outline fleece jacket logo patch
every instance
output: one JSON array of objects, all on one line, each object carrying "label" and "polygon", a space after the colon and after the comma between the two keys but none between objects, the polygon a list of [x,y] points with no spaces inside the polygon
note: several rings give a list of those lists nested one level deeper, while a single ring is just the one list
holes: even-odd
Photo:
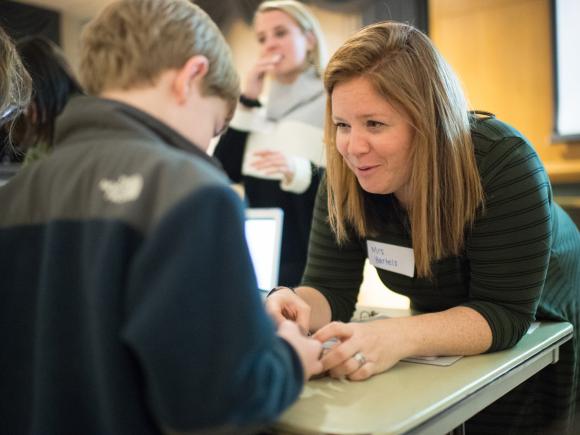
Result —
[{"label": "fleece jacket logo patch", "polygon": [[104,193],[105,200],[109,201],[116,204],[121,204],[134,201],[140,196],[144,184],[143,176],[139,174],[135,174],[131,175],[121,175],[115,180],[104,179],[100,180],[98,186]]}]

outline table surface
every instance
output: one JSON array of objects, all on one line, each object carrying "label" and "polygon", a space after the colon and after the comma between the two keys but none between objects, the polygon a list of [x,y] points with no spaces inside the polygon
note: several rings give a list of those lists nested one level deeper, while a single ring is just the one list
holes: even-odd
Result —
[{"label": "table surface", "polygon": [[445,367],[405,362],[400,362],[388,371],[361,382],[324,378],[310,381],[306,384],[299,401],[283,414],[275,427],[280,433],[312,434],[317,433],[346,434],[436,433],[434,427],[442,433],[452,429],[552,362],[557,361],[559,346],[572,336],[572,324],[543,322],[533,332],[525,335],[515,347],[504,351],[462,358],[450,366]]}]

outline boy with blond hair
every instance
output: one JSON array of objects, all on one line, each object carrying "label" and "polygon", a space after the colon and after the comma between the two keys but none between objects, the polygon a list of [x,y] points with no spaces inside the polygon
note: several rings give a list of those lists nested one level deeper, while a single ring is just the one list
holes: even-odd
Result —
[{"label": "boy with blond hair", "polygon": [[224,174],[205,153],[211,139],[225,128],[238,98],[238,81],[226,43],[213,22],[196,6],[185,0],[122,0],[108,6],[84,31],[80,72],[84,86],[92,96],[73,97],[57,123],[54,152],[17,174],[0,192],[0,203],[8,205],[0,216],[1,332],[5,358],[0,358],[0,433],[150,434],[155,433],[243,433],[271,421],[295,400],[305,379],[320,371],[320,343],[301,335],[295,323],[283,322],[276,328],[263,309],[243,232],[243,207]]}]

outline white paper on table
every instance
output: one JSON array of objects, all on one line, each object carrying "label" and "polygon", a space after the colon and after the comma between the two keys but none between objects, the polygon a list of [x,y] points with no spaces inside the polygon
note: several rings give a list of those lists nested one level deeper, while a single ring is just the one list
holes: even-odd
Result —
[{"label": "white paper on table", "polygon": [[435,356],[428,357],[424,357],[419,356],[415,357],[411,357],[405,358],[402,361],[414,363],[433,365],[440,366],[450,366],[458,360],[462,358],[462,356],[443,356],[433,357]]},{"label": "white paper on table", "polygon": [[527,332],[527,334],[531,334],[540,326],[540,322],[532,322]]}]

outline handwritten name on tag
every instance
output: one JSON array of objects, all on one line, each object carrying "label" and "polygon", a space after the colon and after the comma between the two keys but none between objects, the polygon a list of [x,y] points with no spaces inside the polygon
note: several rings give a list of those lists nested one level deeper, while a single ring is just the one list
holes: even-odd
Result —
[{"label": "handwritten name on tag", "polygon": [[407,276],[412,277],[414,276],[415,263],[413,250],[409,248],[390,244],[367,240],[367,247],[369,262],[377,268],[390,271]]}]

